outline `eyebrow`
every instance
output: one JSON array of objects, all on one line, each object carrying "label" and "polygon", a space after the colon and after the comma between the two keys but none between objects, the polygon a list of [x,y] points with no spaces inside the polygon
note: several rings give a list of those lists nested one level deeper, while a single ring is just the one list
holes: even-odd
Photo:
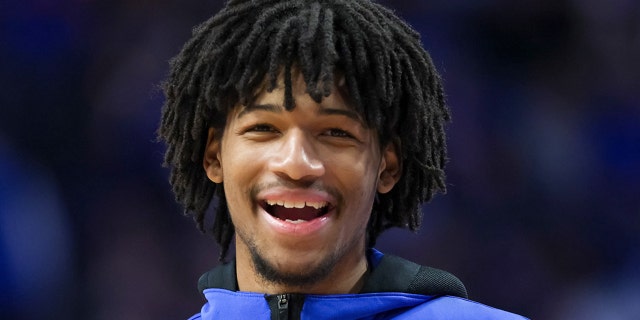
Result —
[{"label": "eyebrow", "polygon": [[321,108],[319,112],[320,115],[340,115],[348,117],[356,121],[361,122],[362,122],[362,119],[358,113],[352,110],[345,109],[325,108]]},{"label": "eyebrow", "polygon": [[[281,105],[271,104],[250,104],[252,105],[245,106],[241,109],[237,116],[238,119],[249,113],[256,111],[263,111],[277,113],[282,113],[285,109]],[[318,113],[320,115],[338,115],[345,116],[354,120],[362,123],[363,121],[362,117],[358,113],[353,110],[325,107],[321,107]]]},{"label": "eyebrow", "polygon": [[238,119],[249,113],[260,110],[263,111],[271,112],[276,113],[281,113],[284,109],[283,107],[279,105],[269,104],[249,104],[251,105],[243,106],[243,107],[240,111],[236,117]]}]

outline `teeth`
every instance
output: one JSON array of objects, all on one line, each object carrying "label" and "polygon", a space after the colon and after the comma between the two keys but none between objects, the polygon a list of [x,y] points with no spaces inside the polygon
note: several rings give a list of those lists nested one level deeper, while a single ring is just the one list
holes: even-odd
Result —
[{"label": "teeth", "polygon": [[271,206],[276,206],[274,205],[283,206],[286,208],[303,208],[306,206],[312,207],[316,209],[320,209],[326,206],[328,202],[313,202],[295,201],[273,200],[266,200],[266,203]]},{"label": "teeth", "polygon": [[326,206],[326,202],[306,202],[306,205],[309,206],[313,207],[313,208],[317,209],[324,208],[322,207]]},{"label": "teeth", "polygon": [[295,224],[299,224],[307,221],[305,220],[299,219],[295,220],[285,219],[285,221],[291,223]]}]

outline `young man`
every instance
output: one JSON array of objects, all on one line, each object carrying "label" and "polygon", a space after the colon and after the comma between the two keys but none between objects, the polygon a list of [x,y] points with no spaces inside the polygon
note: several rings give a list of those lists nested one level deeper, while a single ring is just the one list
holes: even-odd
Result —
[{"label": "young man", "polygon": [[441,81],[427,53],[422,49],[418,34],[385,8],[365,0],[301,1],[230,1],[222,11],[195,29],[192,37],[171,64],[171,72],[165,86],[166,99],[159,135],[168,145],[165,161],[172,168],[171,183],[177,199],[203,230],[205,213],[212,201],[216,217],[211,231],[222,248],[220,260],[225,258],[231,241],[235,238],[236,258],[202,275],[198,285],[208,302],[193,319],[370,319],[517,319],[521,317],[467,300],[463,283],[448,273],[384,254],[373,249],[378,234],[391,227],[405,227],[416,231],[420,223],[419,203],[428,201],[436,191],[444,191],[445,138],[443,126],[450,116],[444,102]]}]

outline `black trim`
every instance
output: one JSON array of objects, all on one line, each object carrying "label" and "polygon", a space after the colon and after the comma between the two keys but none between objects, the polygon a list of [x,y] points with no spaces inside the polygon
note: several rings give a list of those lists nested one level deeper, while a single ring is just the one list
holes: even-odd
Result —
[{"label": "black trim", "polygon": [[221,265],[220,265],[203,274],[198,281],[198,289],[201,294],[205,289],[210,288],[216,288],[228,290],[233,291],[239,291],[237,280],[235,264],[235,260]]},{"label": "black trim", "polygon": [[467,298],[467,292],[465,287],[461,281],[451,273],[438,269],[419,265],[408,260],[391,255],[385,254],[378,265],[369,276],[360,293],[387,292],[400,292],[427,295],[448,295]]},{"label": "black trim", "polygon": [[[400,292],[427,295],[447,295],[467,298],[467,290],[461,281],[451,273],[438,269],[419,265],[405,259],[385,254],[378,265],[371,273],[367,279],[360,293],[387,292]],[[233,291],[239,291],[236,274],[235,260],[217,267],[202,275],[198,282],[198,288],[201,293],[208,288],[218,288]]]}]

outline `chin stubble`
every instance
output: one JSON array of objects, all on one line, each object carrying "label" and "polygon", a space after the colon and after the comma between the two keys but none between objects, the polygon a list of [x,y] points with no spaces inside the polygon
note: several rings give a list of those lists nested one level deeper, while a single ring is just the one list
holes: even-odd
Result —
[{"label": "chin stubble", "polygon": [[286,272],[278,269],[277,267],[262,256],[255,247],[250,247],[251,255],[255,270],[260,277],[267,282],[282,285],[293,287],[301,287],[311,285],[327,278],[337,263],[339,254],[333,253],[329,256],[324,258],[318,265],[308,267],[303,269],[299,272]]}]

